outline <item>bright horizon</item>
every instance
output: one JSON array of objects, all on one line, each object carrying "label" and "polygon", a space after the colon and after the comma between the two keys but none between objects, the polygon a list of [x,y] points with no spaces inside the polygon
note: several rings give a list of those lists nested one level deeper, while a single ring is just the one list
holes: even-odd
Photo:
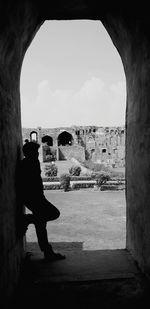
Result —
[{"label": "bright horizon", "polygon": [[50,128],[78,126],[125,126],[126,93],[125,76],[121,58],[101,22],[95,21],[79,20],[81,21],[48,21],[43,24],[28,49],[24,59],[21,75],[21,115],[23,128],[33,128],[37,127]]}]

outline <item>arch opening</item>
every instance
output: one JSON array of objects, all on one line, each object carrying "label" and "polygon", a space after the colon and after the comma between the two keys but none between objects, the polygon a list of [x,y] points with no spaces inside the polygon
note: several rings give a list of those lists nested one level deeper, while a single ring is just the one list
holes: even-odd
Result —
[{"label": "arch opening", "polygon": [[44,136],[43,136],[41,140],[43,144],[44,143],[45,143],[49,146],[53,146],[53,138],[51,136],[47,135],[46,135]]},{"label": "arch opening", "polygon": [[30,141],[38,142],[38,133],[35,131],[31,131],[30,134]]},{"label": "arch opening", "polygon": [[[110,106],[117,102],[119,108],[118,114],[120,115],[123,106],[120,102],[120,93],[124,90],[121,83],[115,80],[115,85],[109,82],[108,92],[103,91],[105,83],[98,74],[95,78],[91,76],[85,82],[82,88],[81,86],[82,82],[80,80],[80,87],[77,81],[75,90],[64,91],[67,82],[70,86],[70,70],[68,75],[69,77],[65,83],[65,78],[62,73],[60,75],[56,64],[55,70],[53,70],[53,80],[58,79],[58,85],[60,82],[58,76],[62,75],[64,79],[61,79],[61,87],[57,85],[50,86],[48,79],[43,78],[39,85],[40,94],[38,97],[38,104],[40,97],[42,102],[41,109],[38,111],[40,116],[39,120],[43,118],[45,121],[45,125],[43,128],[41,122],[37,124],[41,126],[41,132],[48,132],[47,125],[51,121],[51,127],[48,131],[51,132],[52,128],[55,136],[53,146],[56,147],[56,155],[57,159],[55,163],[65,163],[63,162],[58,162],[59,159],[67,161],[68,157],[72,159],[74,154],[73,151],[68,152],[64,150],[63,155],[59,153],[57,147],[66,147],[71,149],[71,147],[82,149],[85,157],[83,161],[87,158],[93,160],[92,164],[99,164],[103,166],[109,165],[113,168],[121,162],[124,171],[125,157],[124,158],[125,152],[124,144],[120,145],[118,138],[119,126],[105,124],[104,126],[102,122],[104,117],[117,114],[116,110],[112,107],[110,114],[109,111]],[[89,108],[88,120],[89,115],[94,115],[96,123],[97,124],[87,125],[83,122],[86,117],[86,112]],[[68,120],[74,113],[76,116],[76,120],[78,120],[80,115],[82,116],[81,123],[75,123],[75,125],[68,125]],[[124,234],[124,239],[121,245],[117,239],[115,240],[117,244],[114,248],[125,247],[125,232]],[[118,154],[114,153],[114,146],[116,143],[119,150],[119,155],[121,154],[121,160],[119,159]],[[112,75],[110,66],[107,73],[111,81]],[[104,104],[109,93],[110,97],[110,104]],[[121,201],[124,209],[122,213],[125,213],[125,201],[124,197]],[[103,103],[99,109],[99,105],[101,94]],[[108,241],[105,248],[112,248]],[[125,221],[123,221],[124,233],[125,231]],[[74,92],[76,93],[73,97],[69,96]],[[59,48],[58,47],[57,52],[60,58]],[[42,116],[44,110],[48,113]],[[52,126],[54,120],[56,120],[56,124]],[[93,65],[97,68],[98,64],[96,63]],[[97,240],[98,246],[102,245]],[[57,130],[58,126],[60,134],[59,135]],[[63,92],[61,88],[64,83]],[[47,111],[49,105],[50,107],[49,112]],[[105,148],[108,151],[101,151]],[[51,114],[51,119],[47,116]],[[68,174],[69,169],[65,170]],[[65,119],[66,122],[60,122]],[[84,101],[82,108],[82,100]],[[74,105],[70,105],[73,101]],[[45,103],[46,108],[43,107]],[[57,111],[57,104],[59,108]],[[75,101],[76,97],[78,101]],[[57,125],[59,120],[59,125]],[[124,127],[124,122],[122,126]],[[115,129],[117,127],[117,132]]]},{"label": "arch opening", "polygon": [[69,132],[65,131],[61,133],[60,133],[57,140],[58,140],[58,146],[65,146],[67,145],[72,146],[73,144],[73,137]]}]

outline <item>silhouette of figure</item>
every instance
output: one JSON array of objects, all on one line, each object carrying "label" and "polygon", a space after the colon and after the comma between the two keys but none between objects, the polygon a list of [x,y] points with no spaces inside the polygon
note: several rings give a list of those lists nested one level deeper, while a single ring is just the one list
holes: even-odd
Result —
[{"label": "silhouette of figure", "polygon": [[23,146],[23,150],[24,158],[20,164],[20,194],[22,202],[33,214],[23,214],[23,233],[25,234],[29,224],[33,223],[35,226],[38,243],[41,250],[44,254],[45,259],[50,261],[64,259],[66,256],[54,252],[51,245],[48,241],[48,238],[46,226],[47,222],[53,220],[57,219],[60,215],[59,210],[51,203],[45,198],[44,193],[42,180],[41,175],[40,163],[38,159],[39,152],[38,152],[40,145],[35,142],[26,142]]}]

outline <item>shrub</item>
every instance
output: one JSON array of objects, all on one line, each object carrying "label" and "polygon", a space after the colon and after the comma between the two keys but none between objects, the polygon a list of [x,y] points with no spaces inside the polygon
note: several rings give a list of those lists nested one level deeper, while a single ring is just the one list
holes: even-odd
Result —
[{"label": "shrub", "polygon": [[106,183],[106,182],[110,180],[110,175],[108,173],[104,172],[99,172],[101,173],[96,173],[94,179],[96,180],[96,184],[98,188],[102,188],[100,187]]},{"label": "shrub", "polygon": [[86,181],[91,180],[91,176],[87,175],[89,176],[85,176],[83,175],[81,176],[71,176],[71,181]]},{"label": "shrub", "polygon": [[49,177],[42,177],[42,181],[45,182],[59,182],[59,177],[57,176],[51,176]]},{"label": "shrub", "polygon": [[45,184],[43,185],[44,189],[45,190],[59,190],[61,186],[59,185],[61,184],[57,184],[53,183],[50,185]]},{"label": "shrub", "polygon": [[45,156],[45,162],[49,162],[54,161],[52,154],[49,154]]},{"label": "shrub", "polygon": [[97,175],[101,174],[99,173],[101,172],[92,172],[91,175],[91,179],[95,179]]},{"label": "shrub", "polygon": [[45,169],[44,167],[45,172],[45,176],[48,177],[57,176],[58,169],[56,165],[51,163],[52,164],[49,164],[45,165]]},{"label": "shrub", "polygon": [[[85,181],[91,180],[91,176],[87,175],[89,176],[83,176],[85,175],[81,176],[71,176],[70,174],[70,180],[73,181],[82,181],[80,180]],[[42,177],[43,182],[58,182],[60,181],[60,177],[56,176],[52,176],[50,177]]]},{"label": "shrub", "polygon": [[73,176],[79,176],[81,172],[81,167],[79,166],[72,166],[69,170],[70,175]]},{"label": "shrub", "polygon": [[60,183],[62,188],[63,188],[65,192],[68,191],[69,191],[70,185],[70,180],[71,178],[69,174],[61,174],[60,177]]},{"label": "shrub", "polygon": [[94,186],[94,184],[92,183],[86,183],[82,182],[84,183],[73,183],[72,188],[72,190],[78,190],[84,188],[82,189],[93,188]]}]

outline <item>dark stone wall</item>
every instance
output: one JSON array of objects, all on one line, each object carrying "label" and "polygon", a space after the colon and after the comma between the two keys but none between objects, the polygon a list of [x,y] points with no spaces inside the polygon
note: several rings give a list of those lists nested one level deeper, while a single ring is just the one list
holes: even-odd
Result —
[{"label": "dark stone wall", "polygon": [[3,303],[4,300],[6,306],[8,301],[14,290],[18,282],[24,251],[23,250],[23,238],[19,235],[18,225],[19,219],[23,210],[23,206],[19,202],[17,191],[17,171],[18,163],[22,155],[21,150],[22,143],[21,128],[20,101],[20,95],[19,91],[20,83],[20,75],[22,63],[25,51],[32,37],[36,31],[37,25],[37,17],[32,7],[14,1],[1,1],[0,6],[0,296],[0,307],[4,308]]},{"label": "dark stone wall", "polygon": [[[128,106],[127,131],[128,141],[126,153],[128,162],[127,169],[127,197],[128,201],[127,206],[127,214],[128,218],[127,227],[128,232],[127,235],[127,245],[132,251],[137,260],[144,271],[150,274],[150,194],[150,103],[150,56],[150,40],[142,35],[141,37],[137,38],[132,50],[128,51],[126,65],[126,69],[128,73],[127,86],[128,84]],[[140,49],[137,48],[140,43]],[[134,34],[133,39],[135,42]]]},{"label": "dark stone wall", "polygon": [[116,24],[115,16],[109,19],[106,28],[109,32],[121,56],[126,76],[127,94],[126,129],[126,186],[127,216],[127,247],[143,271],[149,276],[150,274],[150,216],[150,133],[150,50],[150,38],[149,23],[146,17],[146,10],[144,18],[140,18],[142,11],[138,14],[138,18],[135,17],[136,11],[133,19],[132,13],[128,19],[123,18],[119,18]]}]

